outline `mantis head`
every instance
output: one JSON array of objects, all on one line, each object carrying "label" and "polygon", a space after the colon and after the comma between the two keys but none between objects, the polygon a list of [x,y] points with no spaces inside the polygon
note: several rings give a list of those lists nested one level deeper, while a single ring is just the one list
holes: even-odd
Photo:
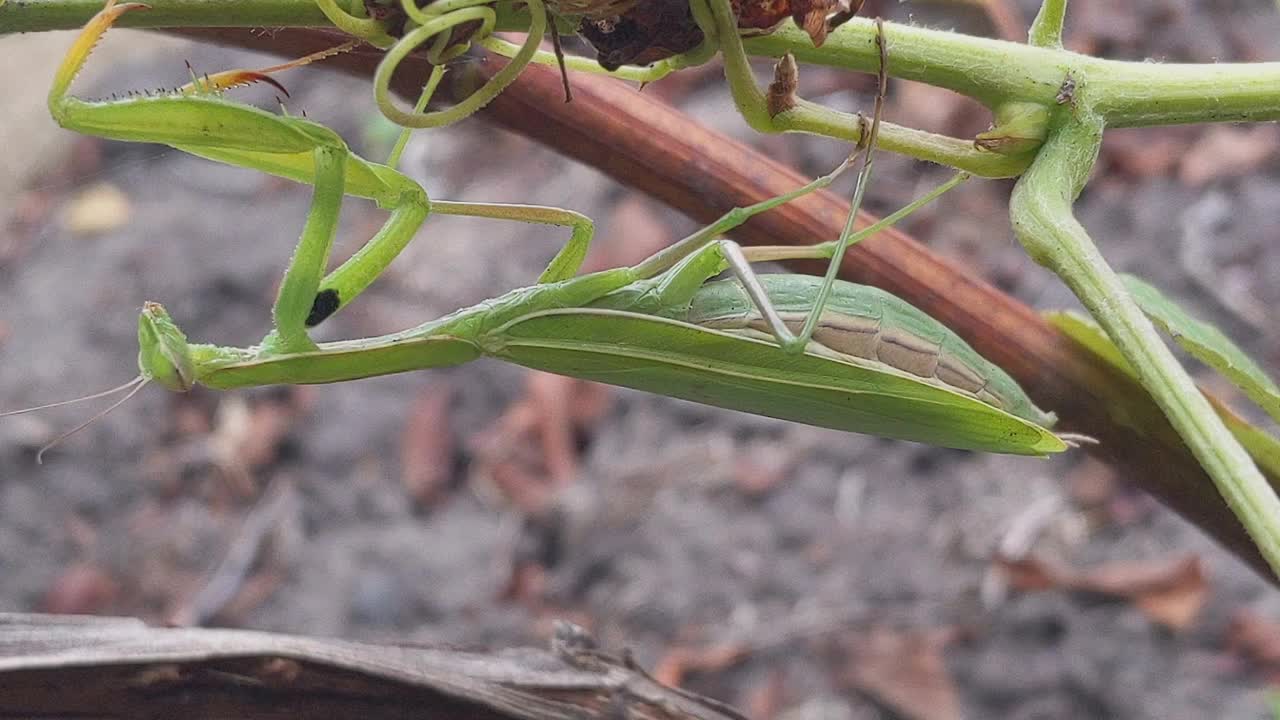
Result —
[{"label": "mantis head", "polygon": [[139,318],[139,366],[143,377],[154,380],[168,389],[178,392],[185,392],[191,389],[195,383],[195,368],[189,344],[185,335],[177,326],[159,303],[146,302]]}]

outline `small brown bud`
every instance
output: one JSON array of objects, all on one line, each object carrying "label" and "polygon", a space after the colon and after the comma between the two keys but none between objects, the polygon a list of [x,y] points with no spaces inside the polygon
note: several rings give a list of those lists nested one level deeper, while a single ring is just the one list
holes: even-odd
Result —
[{"label": "small brown bud", "polygon": [[797,103],[796,93],[798,86],[798,66],[792,54],[788,53],[779,60],[775,68],[774,80],[768,88],[767,99],[767,108],[771,117],[775,117],[781,113],[794,108]]}]

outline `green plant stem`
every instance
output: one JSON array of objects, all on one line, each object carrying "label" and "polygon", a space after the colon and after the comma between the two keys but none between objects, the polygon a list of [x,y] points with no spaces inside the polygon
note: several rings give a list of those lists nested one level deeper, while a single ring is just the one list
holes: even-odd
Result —
[{"label": "green plant stem", "polygon": [[[794,99],[794,106],[772,115],[764,94],[758,86],[736,30],[737,22],[727,2],[711,2],[706,9],[713,23],[706,28],[717,36],[726,68],[726,78],[739,113],[753,129],[762,132],[805,132],[860,143],[866,124],[859,115],[841,112],[807,101]],[[884,122],[880,125],[878,147],[920,159],[948,165],[985,177],[1014,176],[1026,165],[1008,166],[1004,158],[979,151],[969,142]]]},{"label": "green plant stem", "polygon": [[[1052,105],[1069,68],[1079,80],[1088,79],[1094,91],[1095,111],[1103,116],[1108,128],[1225,121],[1266,121],[1280,119],[1280,62],[1176,64],[1104,60],[1066,51],[896,24],[886,24],[891,76],[950,89],[994,107],[1014,100]],[[878,62],[874,22],[856,17],[831,35],[821,48],[814,48],[807,35],[788,24],[768,35],[744,39],[744,47],[750,55],[779,57],[791,51],[799,62],[874,73]]]},{"label": "green plant stem", "polygon": [[[877,141],[877,148],[948,166],[985,178],[1016,177],[1026,168],[1031,158],[1030,154],[1015,156],[1002,155],[978,149],[971,140],[960,139],[886,122],[882,122]],[[796,106],[773,117],[771,122],[780,131],[806,132],[856,143],[861,141],[863,126],[858,115],[829,109],[801,99]]]},{"label": "green plant stem", "polygon": [[[126,13],[117,23],[118,27],[317,27],[332,25],[312,0],[164,0],[147,0],[150,11]],[[0,35],[13,32],[33,32],[64,29],[79,29],[104,6],[104,0],[16,0],[0,6]]]},{"label": "green plant stem", "polygon": [[1138,373],[1140,380],[1215,483],[1217,489],[1248,532],[1275,573],[1280,577],[1280,500],[1244,450],[1232,436],[1152,326],[1072,213],[1072,205],[1095,161],[1105,125],[1102,116],[1084,104],[1081,86],[1077,86],[1075,106],[1064,105],[1037,157],[1015,186],[1009,206],[1015,233],[1034,260],[1060,275],[1103,328]]},{"label": "green plant stem", "polygon": [[1035,47],[1061,48],[1064,23],[1067,4],[1067,0],[1043,0],[1041,7],[1031,26],[1028,37],[1028,43]]},{"label": "green plant stem", "polygon": [[[757,85],[740,37],[737,32],[737,20],[727,2],[711,1],[706,8],[710,23],[705,29],[716,36],[725,65],[725,75],[736,106],[744,120],[755,130],[768,133],[805,132],[859,143],[866,125],[861,116],[834,110],[812,102],[796,99],[790,108],[774,113],[769,107],[764,94]],[[1014,177],[1022,171],[1030,159],[1030,154],[1014,158],[979,150],[972,142],[906,127],[882,121],[876,145],[883,149],[950,166],[983,177]]]},{"label": "green plant stem", "polygon": [[[1088,79],[1094,89],[1095,111],[1103,116],[1108,128],[1222,121],[1263,121],[1280,119],[1280,62],[1175,64],[1102,60],[1050,47],[1039,47],[897,24],[886,24],[892,77],[923,82],[971,96],[992,108],[1013,101],[1052,104],[1069,67],[1079,80]],[[312,27],[329,25],[312,0],[149,0],[150,12],[128,14],[119,22],[121,27]],[[878,63],[875,23],[856,17],[831,35],[821,48],[814,48],[808,36],[789,23],[770,34],[744,39],[745,50],[752,55],[779,57],[790,51],[801,62],[874,73]],[[102,0],[15,0],[0,6],[0,34],[78,28],[102,7]],[[520,12],[500,16],[499,28],[517,27]]]},{"label": "green plant stem", "polygon": [[[928,83],[970,96],[992,108],[1008,107],[1012,103],[1032,103],[1052,107],[1068,70],[1094,87],[1095,108],[1110,128],[1218,121],[1256,121],[1280,119],[1280,63],[1167,64],[1100,60],[1052,47],[1038,47],[890,23],[886,28],[893,77]],[[126,14],[120,25],[136,27],[210,27],[214,26],[311,27],[329,25],[312,0],[149,0],[150,12]],[[801,61],[874,73],[878,65],[875,23],[858,17],[832,34],[822,48],[815,48],[806,34],[789,24],[768,35],[746,39],[743,44],[749,54],[778,57],[790,51]],[[987,178],[1017,175],[1026,165],[1030,155],[1003,156],[966,146],[966,141],[884,124],[882,138],[885,148],[923,159],[951,165]],[[101,8],[101,0],[21,0],[0,5],[0,33],[77,28]],[[800,131],[853,140],[861,134],[857,116],[817,110],[811,103],[803,103],[794,110],[778,116],[777,124],[766,118],[747,117],[752,124],[773,131]],[[1060,29],[1065,0],[1048,0],[1037,19],[1036,34],[1044,40]],[[500,14],[499,28],[519,28],[526,15],[508,10]]]}]

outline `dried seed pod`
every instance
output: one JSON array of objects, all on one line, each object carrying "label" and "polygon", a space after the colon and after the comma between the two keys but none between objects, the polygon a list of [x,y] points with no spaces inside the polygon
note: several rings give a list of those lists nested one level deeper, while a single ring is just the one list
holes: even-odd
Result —
[{"label": "dried seed pod", "polygon": [[770,85],[766,96],[767,108],[771,117],[775,117],[779,114],[793,108],[797,103],[796,93],[798,86],[798,66],[792,54],[787,52],[775,66],[774,80]]},{"label": "dried seed pod", "polygon": [[[552,7],[561,13],[584,15],[578,33],[598,51],[598,62],[607,69],[613,70],[623,65],[645,65],[694,49],[703,39],[703,34],[694,21],[687,2],[683,0],[560,0]],[[739,29],[767,34],[789,17],[808,33],[816,46],[821,46],[830,30],[852,17],[862,5],[863,0],[731,0],[731,6],[738,19]]]},{"label": "dried seed pod", "polygon": [[645,65],[694,49],[703,39],[703,34],[694,21],[687,0],[646,0],[620,15],[595,19],[585,18],[579,28],[579,34],[597,50],[600,65],[610,70],[626,65]]},{"label": "dried seed pod", "polygon": [[823,44],[829,31],[850,18],[859,10],[864,0],[731,0],[740,28],[770,32],[789,17],[809,35],[816,48]]}]

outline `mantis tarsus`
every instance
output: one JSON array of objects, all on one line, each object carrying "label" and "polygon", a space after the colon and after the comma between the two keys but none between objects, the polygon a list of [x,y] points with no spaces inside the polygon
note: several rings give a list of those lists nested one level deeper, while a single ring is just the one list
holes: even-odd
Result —
[{"label": "mantis tarsus", "polygon": [[[852,234],[852,216],[839,240],[808,248],[743,248],[717,237],[757,214],[828,185],[855,161],[855,152],[833,172],[789,193],[734,211],[637,265],[577,276],[593,228],[584,216],[552,208],[432,202],[418,185],[391,167],[360,159],[329,129],[304,119],[272,114],[223,99],[220,90],[261,76],[248,70],[217,74],[167,95],[90,103],[67,96],[68,87],[97,40],[121,14],[144,6],[110,2],[85,28],[58,72],[48,101],[55,118],[66,127],[105,137],[165,143],[200,156],[276,174],[315,186],[313,205],[273,307],[274,328],[258,346],[243,349],[191,343],[159,304],[147,303],[139,319],[140,377],[183,392],[198,384],[220,389],[261,385],[326,383],[459,364],[488,354],[517,364],[815,425],[963,448],[1037,456],[1066,449],[1064,441],[1045,428],[1054,418],[1035,407],[1013,380],[936,321],[891,294],[841,281],[789,275],[756,276],[749,262],[790,257],[840,258],[847,246],[896,221],[964,179],[962,175],[857,236]],[[371,338],[316,345],[306,331],[353,300],[382,272],[432,210],[449,214],[504,218],[571,226],[574,234],[535,284],[402,332]],[[368,197],[391,210],[391,218],[367,245],[336,270],[324,275],[342,195]],[[865,156],[853,202],[859,204],[872,165]],[[869,135],[873,140],[883,101],[883,85]],[[707,283],[728,268],[736,279]]]}]

